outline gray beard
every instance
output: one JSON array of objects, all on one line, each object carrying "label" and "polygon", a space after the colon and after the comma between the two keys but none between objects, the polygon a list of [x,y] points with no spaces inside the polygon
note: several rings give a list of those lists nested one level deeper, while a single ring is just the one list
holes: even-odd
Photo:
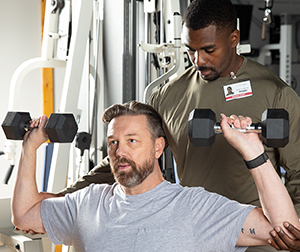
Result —
[{"label": "gray beard", "polygon": [[[131,160],[129,160],[125,158],[120,158],[122,159],[116,159],[114,162],[112,172],[116,181],[121,185],[127,188],[131,188],[136,186],[140,184],[153,172],[154,168],[154,159],[153,159],[152,163],[150,159],[146,160],[142,165],[137,168],[136,163]],[[118,171],[118,164],[122,163],[125,163],[130,165],[132,170],[128,171]]]}]

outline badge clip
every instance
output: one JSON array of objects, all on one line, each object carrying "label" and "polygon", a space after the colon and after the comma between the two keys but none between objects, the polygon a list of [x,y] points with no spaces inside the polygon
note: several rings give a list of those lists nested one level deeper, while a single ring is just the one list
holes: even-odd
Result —
[{"label": "badge clip", "polygon": [[235,72],[230,72],[230,76],[232,80],[237,80],[237,78],[235,74],[233,73]]}]

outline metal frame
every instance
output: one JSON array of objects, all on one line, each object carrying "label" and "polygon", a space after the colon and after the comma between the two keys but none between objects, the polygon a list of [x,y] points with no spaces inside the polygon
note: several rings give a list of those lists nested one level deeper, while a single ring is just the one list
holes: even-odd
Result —
[{"label": "metal frame", "polygon": [[292,28],[291,15],[290,15],[286,13],[282,13],[281,15],[280,38],[280,42],[277,44],[269,44],[265,45],[261,48],[259,56],[257,60],[259,63],[264,64],[265,58],[270,51],[276,49],[280,51],[280,72],[279,74],[280,78],[284,80],[288,85],[291,85],[292,69]]}]

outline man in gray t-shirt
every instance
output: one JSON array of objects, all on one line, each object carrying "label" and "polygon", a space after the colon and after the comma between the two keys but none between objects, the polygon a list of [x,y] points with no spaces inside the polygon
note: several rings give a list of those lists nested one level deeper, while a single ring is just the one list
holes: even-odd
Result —
[{"label": "man in gray t-shirt", "polygon": [[93,185],[65,197],[42,200],[37,190],[35,178],[36,161],[36,150],[47,138],[44,127],[47,121],[45,116],[32,121],[30,126],[35,129],[25,134],[12,202],[13,223],[19,228],[24,230],[31,229],[37,232],[47,232],[51,240],[57,244],[61,243],[74,246],[76,251],[183,251],[244,251],[246,246],[267,245],[271,237],[269,233],[273,228],[287,220],[299,228],[298,218],[289,195],[265,153],[262,145],[256,133],[245,134],[231,128],[228,124],[232,124],[237,128],[244,128],[251,123],[251,118],[232,115],[230,119],[223,115],[221,125],[224,136],[231,145],[241,153],[258,188],[263,209],[247,206],[206,191],[202,188],[188,188],[166,182],[161,173],[158,160],[162,153],[165,145],[163,134],[161,116],[150,106],[136,101],[123,105],[117,104],[104,111],[103,121],[108,124],[107,136],[108,152],[112,172],[117,182],[113,185]]},{"label": "man in gray t-shirt", "polygon": [[43,224],[51,240],[56,244],[63,244],[72,245],[79,251],[162,251],[166,252],[199,251],[199,247],[203,251],[244,251],[246,247],[235,247],[241,229],[248,215],[254,207],[237,203],[219,195],[210,193],[201,188],[187,188],[164,181],[152,189],[144,193],[136,195],[126,195],[119,184],[115,182],[114,186],[94,184],[86,188],[60,198],[43,201],[41,211]]}]

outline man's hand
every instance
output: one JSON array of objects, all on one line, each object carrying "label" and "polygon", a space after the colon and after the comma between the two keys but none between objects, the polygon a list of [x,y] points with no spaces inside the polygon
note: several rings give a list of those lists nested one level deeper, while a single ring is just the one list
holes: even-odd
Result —
[{"label": "man's hand", "polygon": [[24,148],[27,148],[28,147],[35,150],[39,148],[38,147],[46,141],[48,140],[48,137],[46,133],[45,126],[48,120],[47,116],[44,115],[36,119],[34,119],[30,122],[30,126],[32,129],[28,131],[25,135],[23,140],[23,144]]},{"label": "man's hand", "polygon": [[264,148],[256,132],[241,132],[237,130],[231,128],[230,125],[232,125],[238,129],[246,129],[246,127],[252,123],[252,119],[250,117],[246,117],[233,115],[228,119],[224,114],[221,114],[221,125],[224,136],[229,143],[242,154],[244,160],[248,161],[253,159],[260,155],[264,152]]},{"label": "man's hand", "polygon": [[[39,193],[41,197],[44,200],[45,199],[57,197],[63,197],[64,195],[59,193],[57,194],[45,192],[41,192]],[[33,230],[29,229],[31,230],[23,230],[21,231],[25,234],[29,234],[28,233],[32,235],[41,235],[45,233],[38,233]],[[15,231],[19,231],[21,230],[17,227],[15,227]]]},{"label": "man's hand", "polygon": [[298,229],[288,222],[284,222],[283,224],[286,229],[296,237],[296,240],[291,239],[280,227],[277,227],[269,233],[272,235],[273,239],[268,239],[268,243],[276,249],[279,250],[286,250],[290,251],[297,252],[300,250],[300,230]]}]

